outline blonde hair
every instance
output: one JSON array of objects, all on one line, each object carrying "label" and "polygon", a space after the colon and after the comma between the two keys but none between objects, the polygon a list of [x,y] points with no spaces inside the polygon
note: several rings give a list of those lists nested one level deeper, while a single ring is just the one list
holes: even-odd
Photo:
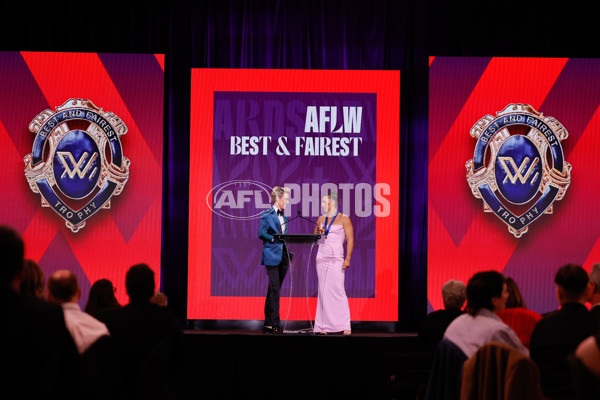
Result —
[{"label": "blonde hair", "polygon": [[275,186],[272,191],[271,195],[272,203],[275,203],[277,199],[283,197],[284,193],[290,193],[290,189],[285,187]]}]

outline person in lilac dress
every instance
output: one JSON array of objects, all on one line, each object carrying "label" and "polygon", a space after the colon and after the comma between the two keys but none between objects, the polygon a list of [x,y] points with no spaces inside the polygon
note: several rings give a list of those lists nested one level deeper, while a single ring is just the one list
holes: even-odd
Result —
[{"label": "person in lilac dress", "polygon": [[[338,212],[338,195],[334,192],[323,196],[321,205],[325,215],[318,217],[315,233],[322,233],[322,237],[316,259],[316,265],[318,280],[318,297],[314,331],[318,333],[340,333],[347,334],[351,333],[349,304],[344,285],[346,269],[349,267],[354,244],[352,224],[348,216]],[[344,258],[344,242],[346,242],[346,254]]]}]

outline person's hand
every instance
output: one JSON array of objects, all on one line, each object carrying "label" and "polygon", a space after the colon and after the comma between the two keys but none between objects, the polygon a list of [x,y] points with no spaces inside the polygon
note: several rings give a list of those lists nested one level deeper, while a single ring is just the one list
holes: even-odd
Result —
[{"label": "person's hand", "polygon": [[350,260],[346,259],[345,258],[342,269],[344,270],[348,268],[349,266],[350,268]]}]

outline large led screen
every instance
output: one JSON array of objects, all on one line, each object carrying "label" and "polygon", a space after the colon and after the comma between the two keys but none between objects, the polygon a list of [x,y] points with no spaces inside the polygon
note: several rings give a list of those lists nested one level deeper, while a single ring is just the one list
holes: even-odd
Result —
[{"label": "large led screen", "polygon": [[568,263],[580,264],[588,271],[593,263],[600,261],[600,223],[596,192],[600,176],[599,150],[600,60],[587,59],[549,58],[473,58],[431,57],[429,72],[429,127],[428,296],[430,309],[442,309],[441,285],[452,278],[466,282],[478,270],[496,270],[514,279],[519,286],[529,309],[543,313],[559,308],[553,279],[558,268]]},{"label": "large led screen", "polygon": [[[273,186],[284,186],[290,189],[290,203],[285,212],[289,218],[288,233],[313,233],[315,220],[322,214],[320,197],[330,191],[338,192],[340,211],[350,217],[354,230],[354,250],[350,267],[344,276],[352,321],[396,321],[398,317],[398,219],[399,145],[399,71],[336,71],[192,69],[190,153],[190,202],[188,292],[188,319],[260,320],[264,318],[264,305],[268,279],[261,261],[262,241],[258,239],[260,213],[272,206],[270,195]],[[283,284],[280,312],[282,320],[308,321],[315,316],[317,282],[314,260],[317,249],[305,244],[289,244],[294,254],[291,268]]]},{"label": "large led screen", "polygon": [[34,52],[0,52],[0,181],[3,185],[0,200],[0,223],[12,226],[22,234],[26,248],[26,257],[39,263],[47,278],[54,270],[67,269],[75,272],[82,290],[81,307],[85,306],[91,285],[99,279],[110,279],[115,286],[117,299],[124,305],[128,300],[124,286],[126,269],[137,263],[146,263],[156,272],[157,289],[160,275],[163,106],[164,56],[151,54],[50,53]]}]

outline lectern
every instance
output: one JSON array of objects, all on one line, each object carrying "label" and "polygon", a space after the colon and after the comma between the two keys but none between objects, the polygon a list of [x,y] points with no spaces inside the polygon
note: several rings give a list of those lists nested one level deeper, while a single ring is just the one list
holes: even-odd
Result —
[{"label": "lectern", "polygon": [[305,333],[314,334],[314,331],[312,317],[308,303],[308,279],[310,263],[314,246],[320,240],[322,236],[321,234],[274,234],[274,238],[285,243],[287,249],[287,243],[311,244],[309,257],[307,258],[305,278],[307,282],[305,283],[306,292],[305,296],[307,301],[307,308],[310,321],[310,328],[294,331],[287,331],[286,329],[289,318],[289,314],[291,306],[291,299],[293,292],[293,267],[291,259],[288,254],[290,266],[290,299],[288,302],[288,310],[285,324],[283,330],[284,333]]},{"label": "lectern", "polygon": [[321,234],[274,234],[274,238],[286,243],[315,243],[321,238]]}]

